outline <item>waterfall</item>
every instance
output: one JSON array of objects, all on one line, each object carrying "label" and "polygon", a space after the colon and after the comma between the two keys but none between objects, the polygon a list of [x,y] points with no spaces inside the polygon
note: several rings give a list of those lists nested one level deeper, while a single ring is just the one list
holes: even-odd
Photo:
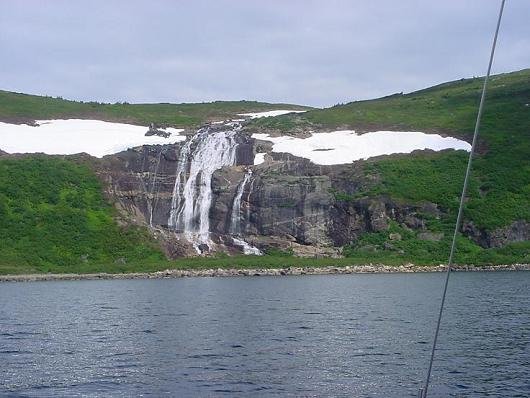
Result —
[{"label": "waterfall", "polygon": [[[252,170],[248,169],[242,181],[238,186],[236,194],[233,201],[231,216],[230,231],[234,244],[241,247],[245,255],[257,255],[259,256],[263,254],[259,249],[253,246],[244,240],[239,236],[241,233],[241,200],[246,186],[252,177]],[[247,222],[250,212],[250,207],[249,200],[254,180],[251,181],[247,198]]]},{"label": "waterfall", "polygon": [[249,169],[245,174],[244,178],[237,188],[237,191],[233,201],[230,226],[229,232],[233,235],[239,235],[241,232],[241,226],[240,228],[241,220],[241,201],[245,186],[246,186],[252,175],[252,170]]},{"label": "waterfall", "polygon": [[181,147],[177,168],[176,177],[168,223],[169,228],[182,232],[194,245],[210,243],[209,232],[209,212],[212,199],[212,188],[211,184],[213,173],[222,167],[235,165],[237,143],[235,138],[240,126],[234,126],[230,131],[216,130],[209,127],[200,130]]}]

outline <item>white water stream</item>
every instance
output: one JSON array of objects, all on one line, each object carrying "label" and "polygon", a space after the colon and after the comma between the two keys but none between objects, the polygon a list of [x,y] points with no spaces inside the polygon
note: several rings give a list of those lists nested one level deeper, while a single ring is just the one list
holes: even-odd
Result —
[{"label": "white water stream", "polygon": [[[237,135],[241,128],[239,121],[233,120],[199,130],[182,145],[179,155],[168,223],[169,228],[181,234],[192,243],[198,254],[202,253],[201,245],[207,245],[210,249],[213,244],[210,238],[210,224],[209,215],[212,202],[212,177],[214,172],[224,167],[236,165]],[[376,132],[359,135],[352,131],[338,131],[329,133],[314,133],[308,138],[298,138],[285,136],[277,137],[256,133],[251,137],[273,142],[273,152],[285,152],[307,158],[317,164],[338,164],[385,154],[410,152],[416,149],[428,149],[439,150],[450,148],[468,150],[469,144],[451,137],[446,137],[418,132]],[[241,239],[242,229],[241,223],[242,199],[245,189],[249,185],[246,200],[248,204],[253,184],[252,171],[250,167],[237,187],[233,200],[228,229],[234,244],[241,247],[245,254],[262,254],[259,250]],[[255,158],[261,157],[253,164],[259,164],[264,158],[264,154],[257,154]],[[250,208],[246,207],[246,220],[250,218]]]},{"label": "white water stream", "polygon": [[241,202],[242,196],[244,192],[245,187],[251,178],[252,176],[252,170],[249,169],[245,174],[244,178],[238,186],[236,194],[233,201],[231,216],[230,229],[230,233],[233,235],[239,235],[241,232]]},{"label": "white water stream", "polygon": [[213,173],[223,167],[235,165],[237,144],[235,136],[239,128],[235,127],[234,129],[226,131],[213,130],[209,128],[201,129],[183,145],[180,152],[170,214],[168,221],[168,227],[184,233],[185,237],[195,245],[203,244],[210,245],[209,214],[212,198],[212,188],[211,184]]},{"label": "white water stream", "polygon": [[253,184],[255,180],[252,177],[252,170],[248,169],[242,181],[238,186],[233,202],[231,216],[230,229],[229,231],[232,236],[234,244],[241,247],[245,255],[262,255],[263,253],[257,248],[253,246],[241,238],[241,201],[246,186],[251,180],[247,197],[247,206],[246,210],[247,218],[247,223],[250,215],[250,206],[249,202],[252,191]]},{"label": "white water stream", "polygon": [[[236,152],[238,144],[235,137],[242,126],[238,123],[225,123],[224,129],[206,127],[200,130],[185,142],[181,148],[179,155],[168,223],[169,228],[183,234],[186,239],[192,243],[198,254],[202,252],[200,245],[204,244],[211,248],[209,213],[212,201],[212,174],[223,167],[236,165]],[[249,168],[243,179],[238,186],[233,201],[229,229],[235,245],[240,246],[245,254],[261,255],[261,251],[240,238],[241,230],[241,200],[246,187],[252,176],[252,172]]]}]

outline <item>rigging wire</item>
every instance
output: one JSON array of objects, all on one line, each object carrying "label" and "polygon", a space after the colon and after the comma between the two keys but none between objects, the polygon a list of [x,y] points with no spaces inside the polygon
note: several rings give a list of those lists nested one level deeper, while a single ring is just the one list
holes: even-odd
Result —
[{"label": "rigging wire", "polygon": [[459,206],[458,213],[453,236],[451,248],[448,261],[446,275],[441,302],[430,358],[428,369],[424,386],[419,391],[418,398],[427,398],[428,390],[440,327],[446,296],[456,244],[457,235],[460,228],[463,210],[469,178],[471,170],[473,156],[480,127],[481,117],[482,117],[488,81],[490,75],[501,21],[506,0],[502,0],[500,8],[494,37],[491,50],[487,72],[484,80],[480,102],[473,137],[472,144],[468,160]]}]

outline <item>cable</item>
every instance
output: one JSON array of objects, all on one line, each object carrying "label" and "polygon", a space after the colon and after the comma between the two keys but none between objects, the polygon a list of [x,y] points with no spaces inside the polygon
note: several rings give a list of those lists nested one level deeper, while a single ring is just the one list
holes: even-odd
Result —
[{"label": "cable", "polygon": [[481,117],[482,117],[488,81],[491,71],[497,39],[505,3],[505,0],[502,0],[490,55],[487,73],[484,80],[479,108],[474,131],[471,149],[470,152],[458,211],[448,262],[445,282],[441,302],[432,348],[426,379],[424,387],[419,390],[419,398],[427,398],[429,384],[439,332],[446,296],[456,244],[457,235],[460,227],[468,183],[471,170],[472,161],[475,148],[480,127]]}]

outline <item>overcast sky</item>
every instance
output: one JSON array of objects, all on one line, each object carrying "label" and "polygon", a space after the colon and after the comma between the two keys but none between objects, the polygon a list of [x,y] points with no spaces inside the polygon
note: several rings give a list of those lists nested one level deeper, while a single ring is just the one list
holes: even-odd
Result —
[{"label": "overcast sky", "polygon": [[[81,100],[144,102],[194,102],[243,99],[325,106],[400,92],[408,92],[442,82],[485,73],[500,0],[234,0],[142,1],[82,0],[0,0],[0,89]],[[494,66],[495,73],[512,71],[530,67],[530,0],[507,0]]]}]

